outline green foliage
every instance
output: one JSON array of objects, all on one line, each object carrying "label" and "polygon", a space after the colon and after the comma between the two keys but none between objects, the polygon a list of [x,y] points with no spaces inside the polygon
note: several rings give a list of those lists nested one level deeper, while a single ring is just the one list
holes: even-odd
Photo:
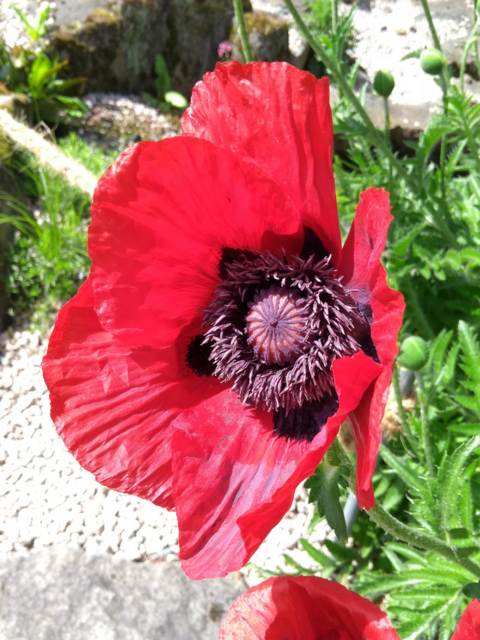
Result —
[{"label": "green foliage", "polygon": [[75,133],[71,131],[67,137],[59,139],[58,143],[60,147],[65,154],[83,165],[93,174],[98,177],[101,177],[113,163],[118,155],[118,152],[110,150],[100,149],[89,144]]},{"label": "green foliage", "polygon": [[[348,14],[338,13],[337,0],[308,0],[306,4],[307,11],[304,17],[312,35],[325,46],[328,51],[339,61],[345,74],[350,64],[349,52],[354,43],[353,22],[355,7],[354,5]],[[317,56],[309,61],[309,71],[318,76],[328,75],[329,71]]]},{"label": "green foliage", "polygon": [[[85,103],[76,96],[71,95],[71,90],[84,83],[85,78],[76,78],[68,80],[62,80],[57,77],[59,72],[68,65],[68,60],[61,62],[49,58],[45,52],[37,48],[33,50],[16,47],[9,49],[0,37],[0,81],[4,83],[10,91],[23,93],[32,99],[36,121],[43,121],[50,125],[54,125],[63,120],[70,118],[81,118],[88,109]],[[36,23],[30,23],[22,11],[11,5],[22,19],[28,34],[34,43],[45,34],[49,9],[38,9]]]},{"label": "green foliage", "polygon": [[27,199],[21,200],[4,193],[0,194],[0,200],[4,211],[6,204],[12,213],[0,213],[0,223],[11,223],[20,233],[8,253],[9,272],[7,284],[16,316],[28,311],[35,305],[45,305],[45,311],[73,295],[89,269],[89,260],[86,250],[87,212],[88,198],[72,189],[59,177],[28,167],[23,170],[24,184],[32,195],[39,199],[40,208],[31,209]]},{"label": "green foliage", "polygon": [[170,77],[165,59],[162,55],[158,54],[155,57],[155,67],[156,79],[155,84],[157,91],[157,96],[155,97],[146,92],[142,94],[143,100],[149,104],[167,113],[173,107],[183,112],[188,106],[188,100],[181,94],[172,90]]},{"label": "green foliage", "polygon": [[347,540],[347,528],[343,511],[343,507],[340,502],[340,492],[339,485],[347,486],[348,467],[340,466],[331,466],[325,459],[317,468],[314,474],[305,483],[305,487],[310,489],[309,498],[309,502],[316,502],[317,507],[320,517],[325,517],[329,525],[335,532],[338,539],[343,540]]},{"label": "green foliage", "polygon": [[47,5],[42,8],[40,6],[37,10],[33,21],[29,20],[24,12],[13,4],[11,2],[10,5],[21,19],[23,23],[25,30],[32,42],[36,42],[37,40],[46,35],[47,29],[47,25],[46,25],[50,12],[50,5]]},{"label": "green foliage", "polygon": [[[19,193],[24,193],[23,198],[0,192],[0,223],[11,223],[17,230],[17,234],[7,253],[8,271],[7,287],[11,298],[11,315],[17,320],[25,315],[34,313],[34,321],[43,324],[47,323],[50,314],[55,311],[75,293],[88,274],[90,263],[87,252],[87,230],[89,222],[89,198],[70,186],[64,179],[52,173],[43,171],[26,158],[21,158],[21,162],[13,164],[19,185]],[[96,175],[101,176],[114,159],[114,152],[105,152],[91,147],[75,135],[71,135],[60,143],[67,154],[81,162]]]},{"label": "green foliage", "polygon": [[[407,525],[412,534],[426,535],[451,549],[452,557],[448,558],[435,551],[406,544],[385,533],[362,513],[357,520],[347,545],[325,540],[319,548],[302,539],[301,545],[318,567],[307,572],[349,583],[355,591],[371,599],[386,598],[388,613],[403,640],[440,638],[450,640],[462,611],[471,599],[480,595],[480,540],[477,533],[480,525],[480,368],[480,344],[475,332],[464,321],[460,321],[456,332],[443,330],[428,346],[428,358],[420,374],[418,392],[423,399],[424,417],[419,407],[406,418],[408,428],[417,444],[414,455],[402,437],[380,447],[381,460],[374,478],[376,500],[403,526]],[[328,513],[324,503],[338,502],[343,493],[345,470],[338,467],[330,468],[324,461],[305,485],[310,491],[309,500],[320,502],[316,522]],[[434,475],[429,473],[423,439],[423,430],[428,428],[433,446]],[[290,564],[297,572],[305,573],[306,568],[291,560]],[[327,483],[336,483],[334,490]]]}]

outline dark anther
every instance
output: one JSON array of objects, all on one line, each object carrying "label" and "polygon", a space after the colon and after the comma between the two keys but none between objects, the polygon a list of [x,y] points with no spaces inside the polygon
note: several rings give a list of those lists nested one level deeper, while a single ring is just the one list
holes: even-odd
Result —
[{"label": "dark anther", "polygon": [[307,260],[312,254],[317,262],[329,256],[322,242],[314,232],[308,227],[304,227],[304,242],[302,250],[300,256],[303,260]]},{"label": "dark anther", "polygon": [[204,375],[209,376],[213,374],[216,366],[208,359],[211,353],[211,346],[208,344],[202,344],[204,337],[203,335],[198,335],[192,339],[187,348],[186,361],[190,369],[200,376]]},{"label": "dark anther", "polygon": [[247,250],[237,249],[227,247],[222,248],[222,255],[219,264],[219,274],[221,279],[224,280],[228,277],[227,267],[240,258],[240,256],[252,257],[254,255]]},{"label": "dark anther", "polygon": [[329,417],[334,416],[338,409],[338,399],[336,395],[325,396],[320,400],[308,402],[304,402],[302,406],[293,409],[286,413],[285,409],[281,408],[274,413],[274,433],[278,436],[292,439],[312,441],[326,423]]}]

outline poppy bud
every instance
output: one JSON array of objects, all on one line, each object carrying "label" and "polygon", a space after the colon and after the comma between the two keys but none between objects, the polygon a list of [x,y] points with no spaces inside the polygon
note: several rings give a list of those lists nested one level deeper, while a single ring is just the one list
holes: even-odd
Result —
[{"label": "poppy bud", "polygon": [[394,89],[395,83],[393,76],[390,72],[386,71],[378,71],[374,79],[374,89],[381,97],[388,98]]},{"label": "poppy bud", "polygon": [[421,66],[424,72],[430,75],[436,76],[441,74],[446,65],[446,58],[442,52],[435,48],[429,48],[422,51],[420,55],[420,60]]},{"label": "poppy bud", "polygon": [[428,360],[428,348],[426,343],[420,336],[411,336],[403,341],[398,358],[399,363],[408,370],[413,371],[418,371],[424,367]]}]

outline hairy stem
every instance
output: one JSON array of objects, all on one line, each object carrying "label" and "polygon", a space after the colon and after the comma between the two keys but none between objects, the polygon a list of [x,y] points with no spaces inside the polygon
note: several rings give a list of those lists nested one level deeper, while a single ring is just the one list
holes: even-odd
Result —
[{"label": "hairy stem", "polygon": [[400,521],[390,514],[377,502],[374,507],[367,512],[369,518],[385,531],[389,533],[397,539],[416,547],[435,552],[463,567],[468,570],[479,579],[480,577],[480,565],[476,562],[468,558],[460,558],[457,554],[455,549],[439,538],[415,530]]},{"label": "hairy stem", "polygon": [[238,27],[238,31],[242,47],[243,53],[244,58],[246,63],[252,62],[253,57],[249,41],[245,23],[243,8],[242,4],[242,0],[233,0],[233,5]]},{"label": "hairy stem", "polygon": [[418,370],[415,374],[416,381],[421,393],[419,395],[420,410],[421,414],[422,434],[422,441],[427,469],[429,476],[434,479],[436,475],[433,452],[433,445],[431,437],[430,428],[428,417],[428,412],[427,397],[422,373]]},{"label": "hairy stem", "polygon": [[397,364],[395,363],[392,380],[398,412],[402,427],[403,432],[406,437],[411,448],[416,455],[419,455],[418,447],[418,443],[411,430],[405,410],[402,401],[402,396],[400,388],[399,374]]},{"label": "hairy stem", "polygon": [[[390,131],[390,118],[388,98],[384,96],[383,100],[384,104],[385,124],[385,140],[387,145],[391,148]],[[388,182],[389,186],[388,189],[390,194],[392,194],[393,186],[393,168],[391,158],[388,158]]]}]

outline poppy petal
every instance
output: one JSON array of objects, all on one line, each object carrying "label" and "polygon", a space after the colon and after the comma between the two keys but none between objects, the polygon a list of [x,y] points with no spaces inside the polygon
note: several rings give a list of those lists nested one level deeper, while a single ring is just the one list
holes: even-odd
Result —
[{"label": "poppy petal", "polygon": [[171,423],[180,411],[222,388],[216,379],[201,379],[193,374],[189,375],[186,366],[180,368],[174,350],[155,350],[148,348],[130,348],[121,344],[101,327],[93,306],[93,293],[90,280],[86,280],[76,296],[60,311],[42,366],[45,380],[50,392],[52,418],[61,437],[82,466],[94,474],[99,482],[117,491],[131,493],[172,510]]},{"label": "poppy petal", "polygon": [[298,215],[281,190],[261,169],[203,140],[173,138],[157,142],[141,142],[125,152],[99,183],[94,198],[89,236],[89,252],[92,259],[91,275],[96,310],[103,328],[128,345],[162,348],[172,344],[182,329],[198,315],[199,309],[206,309],[219,279],[218,271],[222,248],[244,248],[278,251],[282,247],[288,252],[298,252],[303,241],[303,232]]},{"label": "poppy petal", "polygon": [[291,576],[273,577],[250,589],[236,600],[227,613],[220,630],[219,640],[285,640],[315,640],[319,638],[343,640],[399,640],[399,636],[393,627],[387,615],[371,602],[337,583],[322,578],[310,576],[292,577]]},{"label": "poppy petal", "polygon": [[289,196],[300,214],[304,225],[314,231],[323,243],[327,251],[333,255],[333,264],[338,265],[341,253],[341,241],[336,204],[335,186],[332,165],[333,127],[329,99],[329,84],[327,78],[317,79],[311,74],[284,63],[255,63],[244,65],[237,62],[217,64],[214,72],[206,74],[193,90],[190,107],[182,117],[182,130],[185,135],[206,139],[254,163],[266,171]]},{"label": "poppy petal", "polygon": [[344,246],[339,274],[343,276],[343,284],[357,299],[360,305],[368,306],[372,312],[371,335],[383,370],[376,380],[372,382],[359,405],[349,416],[355,439],[357,454],[357,498],[361,508],[369,509],[374,506],[373,486],[371,481],[376,462],[376,458],[381,439],[381,426],[391,380],[395,358],[398,352],[397,337],[402,324],[404,305],[403,295],[388,286],[386,274],[380,260],[386,242],[388,230],[392,217],[389,212],[388,192],[372,188],[362,194],[350,232]]},{"label": "poppy petal", "polygon": [[480,603],[477,599],[473,599],[469,604],[465,610],[453,635],[451,640],[480,640]]},{"label": "poppy petal", "polygon": [[367,387],[378,374],[381,367],[361,351],[353,356],[336,360],[332,366],[339,400],[339,409],[336,415],[330,418],[313,441],[288,439],[274,436],[272,414],[258,411],[245,407],[234,393],[225,391],[184,412],[175,420],[173,437],[174,499],[178,519],[182,566],[186,574],[193,579],[220,576],[241,568],[258,548],[272,528],[279,522],[291,506],[295,490],[299,483],[312,474],[336,436],[339,426],[345,419],[349,411],[356,407]]}]

